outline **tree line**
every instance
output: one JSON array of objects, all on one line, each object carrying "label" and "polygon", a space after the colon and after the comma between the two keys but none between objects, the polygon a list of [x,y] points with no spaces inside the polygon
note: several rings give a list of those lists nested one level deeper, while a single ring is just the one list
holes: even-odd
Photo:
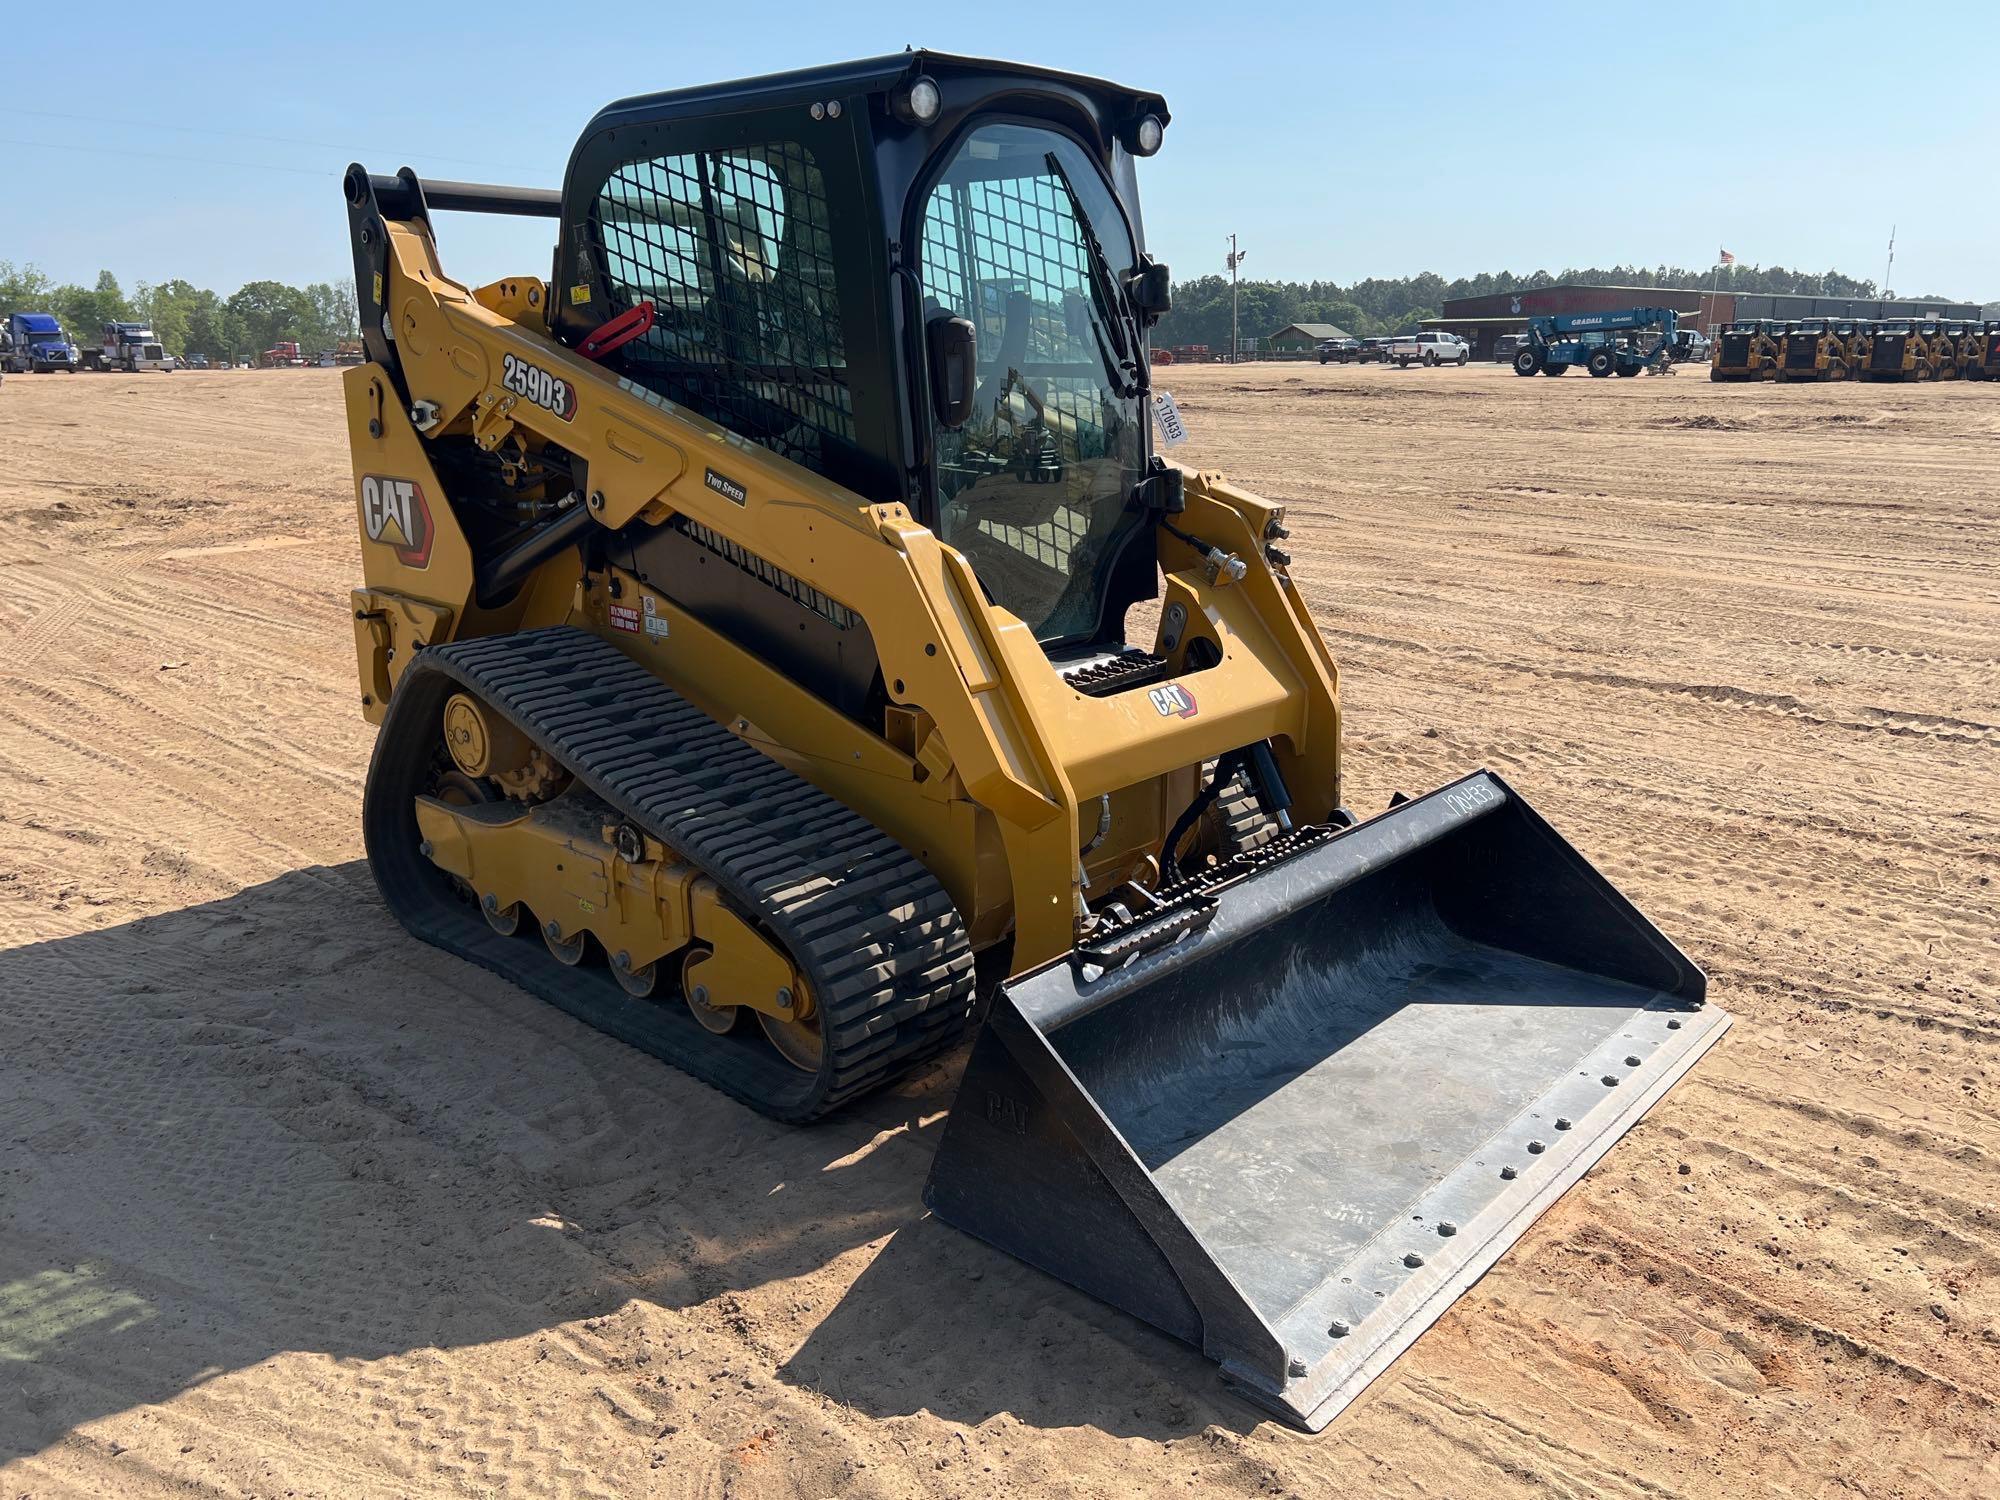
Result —
[{"label": "tree line", "polygon": [[246,361],[281,342],[297,342],[307,354],[334,350],[340,341],[359,337],[354,289],[344,283],[314,283],[300,288],[269,280],[251,281],[227,297],[177,278],[153,284],[141,280],[128,295],[111,272],[101,271],[94,285],[58,284],[33,265],[0,261],[0,319],[15,311],[53,313],[79,347],[97,343],[104,322],[148,322],[166,350],[178,358],[199,354],[213,360]]},{"label": "tree line", "polygon": [[[1328,323],[1361,337],[1413,332],[1424,319],[1437,317],[1444,301],[1570,284],[1709,289],[1727,293],[1797,294],[1873,301],[1878,295],[1876,283],[1831,271],[1817,273],[1737,264],[1714,270],[1661,265],[1656,267],[1569,268],[1557,273],[1540,270],[1521,276],[1504,270],[1448,280],[1432,272],[1401,278],[1370,278],[1345,285],[1335,282],[1243,281],[1238,288],[1241,337],[1259,339],[1291,323]],[[1231,288],[1226,276],[1208,275],[1175,284],[1172,309],[1153,330],[1150,341],[1155,348],[1203,344],[1226,351],[1231,334]],[[1925,301],[1959,300],[1926,295]]]}]

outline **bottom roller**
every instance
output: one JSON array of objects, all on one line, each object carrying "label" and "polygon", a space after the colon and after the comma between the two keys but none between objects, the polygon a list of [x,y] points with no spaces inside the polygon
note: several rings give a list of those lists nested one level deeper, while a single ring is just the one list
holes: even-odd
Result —
[{"label": "bottom roller", "polygon": [[976,1044],[927,1185],[926,1199],[939,1217],[1203,1349],[1250,1398],[1312,1431],[1323,1427],[1461,1294],[1684,1073],[1730,1022],[1704,1002],[1704,975],[1498,777],[1482,772],[1236,875],[1152,922],[1179,937],[1118,964],[1118,952],[1075,953],[1005,985]]}]

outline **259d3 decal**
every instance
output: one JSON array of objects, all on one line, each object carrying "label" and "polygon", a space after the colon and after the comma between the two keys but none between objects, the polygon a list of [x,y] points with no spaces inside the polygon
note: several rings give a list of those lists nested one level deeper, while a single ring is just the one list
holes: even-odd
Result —
[{"label": "259d3 decal", "polygon": [[573,420],[577,407],[576,389],[570,383],[537,366],[508,353],[503,356],[503,387],[545,409],[566,421]]}]

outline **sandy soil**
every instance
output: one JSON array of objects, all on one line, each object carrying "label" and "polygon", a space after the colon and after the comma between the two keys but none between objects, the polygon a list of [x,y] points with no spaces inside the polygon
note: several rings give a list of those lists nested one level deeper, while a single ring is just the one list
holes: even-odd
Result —
[{"label": "sandy soil", "polygon": [[1707,1060],[1356,1406],[1317,1439],[1260,1423],[1192,1352],[923,1217],[918,1196],[956,1064],[816,1130],[779,1129],[401,933],[382,912],[360,859],[356,811],[371,734],[357,714],[345,591],[359,574],[335,377],[321,372],[7,379],[0,395],[0,1493],[15,1495],[1362,1495],[2000,1495],[2000,1126],[1995,1096],[2000,835],[2000,388],[1715,387],[1700,379],[1520,381],[1501,368],[1406,372],[1287,366],[1163,371],[1196,437],[1187,453],[1293,505],[1297,569],[1345,669],[1351,804],[1366,810],[1484,763],[1505,773],[1702,963],[1739,1024]]}]

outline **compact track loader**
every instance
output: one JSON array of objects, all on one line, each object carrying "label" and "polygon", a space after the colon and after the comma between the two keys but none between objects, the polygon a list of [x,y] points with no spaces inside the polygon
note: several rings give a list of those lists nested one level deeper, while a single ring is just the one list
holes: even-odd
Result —
[{"label": "compact track loader", "polygon": [[1963,373],[1965,378],[1975,380],[2000,379],[2000,322],[1990,321],[1969,325],[1962,343]]},{"label": "compact track loader", "polygon": [[1744,319],[1731,322],[1714,338],[1710,379],[1715,382],[1768,380],[1777,378],[1780,358],[1781,325],[1773,320]]},{"label": "compact track loader", "polygon": [[1937,322],[1929,326],[1929,340],[1935,376],[1937,380],[1954,380],[1964,378],[1966,368],[1974,353],[1973,324],[1959,320]]},{"label": "compact track loader", "polygon": [[1930,381],[1937,377],[1932,337],[1922,327],[1908,320],[1897,319],[1876,323],[1868,330],[1866,359],[1860,369],[1861,379],[1874,382]]},{"label": "compact track loader", "polygon": [[[1156,456],[1146,328],[1168,305],[1168,271],[1145,254],[1135,163],[1159,148],[1170,115],[1159,96],[1056,72],[920,52],[611,104],[584,131],[560,192],[345,175],[367,363],[344,373],[365,581],[351,598],[364,714],[379,725],[362,814],[370,862],[387,904],[411,930],[783,1121],[810,1121],[976,1034],[926,1192],[937,1215],[1205,1349],[1246,1393],[1292,1421],[1318,1428],[1419,1334],[1654,1102],[1725,1028],[1697,970],[1499,777],[1483,770],[1362,820],[1342,808],[1337,672],[1291,578],[1283,506]],[[556,219],[552,273],[463,287],[443,271],[432,219],[447,209]]]},{"label": "compact track loader", "polygon": [[1787,323],[1780,339],[1775,379],[1781,382],[1846,380],[1849,374],[1847,350],[1849,335],[1831,320],[1810,319]]}]

